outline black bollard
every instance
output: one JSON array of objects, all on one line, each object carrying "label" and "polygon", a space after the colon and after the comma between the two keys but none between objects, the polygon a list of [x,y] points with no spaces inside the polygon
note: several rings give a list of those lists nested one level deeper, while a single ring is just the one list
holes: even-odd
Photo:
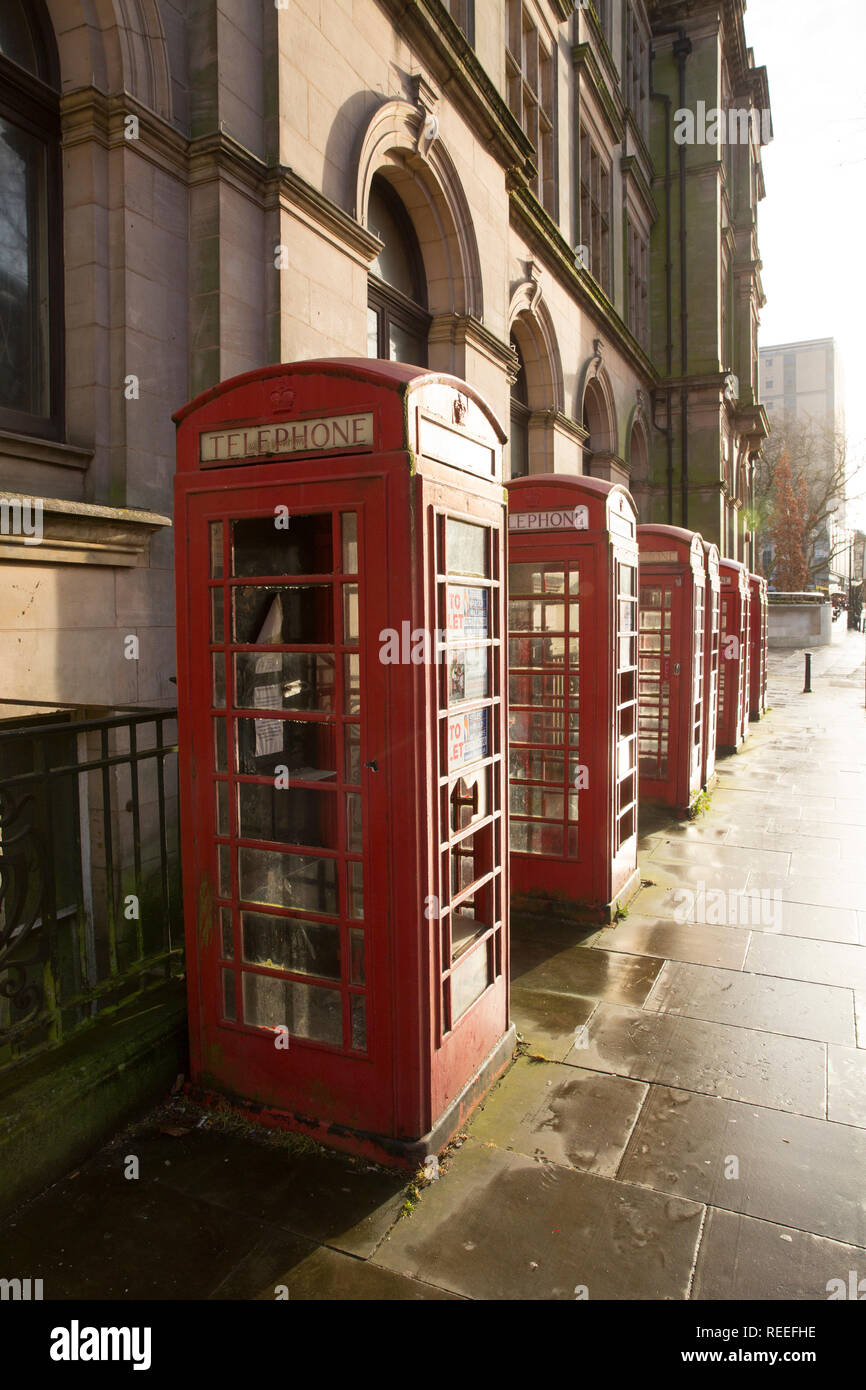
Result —
[{"label": "black bollard", "polygon": [[803,693],[812,693],[811,678],[811,662],[812,656],[811,652],[805,652],[805,681]]}]

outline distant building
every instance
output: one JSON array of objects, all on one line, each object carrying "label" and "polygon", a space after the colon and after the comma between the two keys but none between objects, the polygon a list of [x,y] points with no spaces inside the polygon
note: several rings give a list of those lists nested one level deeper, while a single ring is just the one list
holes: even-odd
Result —
[{"label": "distant building", "polygon": [[[835,341],[831,338],[770,345],[759,349],[761,394],[772,427],[779,429],[792,425],[807,428],[817,447],[814,469],[817,476],[830,477],[839,469],[839,449],[845,437],[844,391],[842,366]],[[816,588],[842,588],[847,583],[849,563],[846,526],[845,497],[840,495],[837,505],[825,528],[816,540],[812,560],[826,562],[812,574]],[[761,566],[768,575],[772,565],[772,544],[765,539]]]}]

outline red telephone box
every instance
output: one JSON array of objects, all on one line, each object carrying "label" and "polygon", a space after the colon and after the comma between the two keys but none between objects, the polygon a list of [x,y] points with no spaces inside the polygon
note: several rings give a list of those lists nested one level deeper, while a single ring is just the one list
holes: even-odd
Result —
[{"label": "red telephone box", "polygon": [[179,411],[176,498],[179,728],[184,880],[193,1083],[205,1093],[225,1093],[255,1108],[262,1119],[401,1166],[442,1145],[512,1054],[508,1004],[504,610],[505,502],[501,479],[502,430],[482,399],[458,379],[384,361],[329,359],[268,367],[221,383]]},{"label": "red telephone box", "polygon": [[749,716],[751,720],[759,720],[766,710],[768,607],[768,587],[766,578],[749,573],[750,597],[750,683]]},{"label": "red telephone box", "polygon": [[717,750],[735,751],[745,739],[748,727],[750,609],[748,573],[742,563],[728,559],[720,559],[721,628],[719,703]]},{"label": "red telephone box", "polygon": [[607,921],[638,886],[636,749],[637,715],[637,586],[636,505],[622,486],[591,477],[549,474],[516,478],[507,484],[509,509],[509,773],[512,906],[528,911],[543,905],[568,915],[579,909]]},{"label": "red telephone box", "polygon": [[702,784],[708,790],[715,777],[716,749],[719,704],[720,628],[720,558],[718,549],[715,544],[704,541],[704,547],[707,581],[706,586],[704,688],[704,719]]},{"label": "red telephone box", "polygon": [[706,575],[703,540],[696,532],[673,526],[650,524],[637,527],[640,571],[639,786],[641,796],[686,811],[701,791],[703,772]]}]

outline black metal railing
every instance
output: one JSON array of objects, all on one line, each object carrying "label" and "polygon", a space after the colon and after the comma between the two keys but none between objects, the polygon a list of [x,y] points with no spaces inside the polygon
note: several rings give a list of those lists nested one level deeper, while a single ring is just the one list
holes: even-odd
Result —
[{"label": "black metal railing", "polygon": [[93,1021],[182,970],[182,923],[178,829],[176,716],[175,709],[151,709],[88,719],[60,713],[0,727],[0,1073],[68,1039]]}]

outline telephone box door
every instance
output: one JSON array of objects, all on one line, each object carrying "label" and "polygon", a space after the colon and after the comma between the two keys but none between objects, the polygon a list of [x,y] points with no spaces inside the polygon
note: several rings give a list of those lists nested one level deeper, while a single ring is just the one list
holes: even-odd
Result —
[{"label": "telephone box door", "polygon": [[690,680],[690,671],[680,673],[681,662],[673,658],[683,650],[681,627],[683,619],[682,591],[673,575],[655,575],[641,581],[639,612],[639,765],[640,777],[648,783],[666,784],[678,764],[679,741],[682,736],[679,715],[679,683],[681,679]]},{"label": "telephone box door", "polygon": [[187,575],[193,817],[200,831],[189,849],[200,948],[198,1032],[192,1024],[193,1067],[224,1089],[285,1111],[295,1106],[360,1128],[388,1133],[393,1118],[388,924],[383,855],[387,844],[386,751],[377,635],[385,622],[385,567],[364,562],[384,532],[383,484],[379,478],[293,484],[291,515],[284,504],[288,489],[275,483],[192,492],[187,499],[188,568]]}]

